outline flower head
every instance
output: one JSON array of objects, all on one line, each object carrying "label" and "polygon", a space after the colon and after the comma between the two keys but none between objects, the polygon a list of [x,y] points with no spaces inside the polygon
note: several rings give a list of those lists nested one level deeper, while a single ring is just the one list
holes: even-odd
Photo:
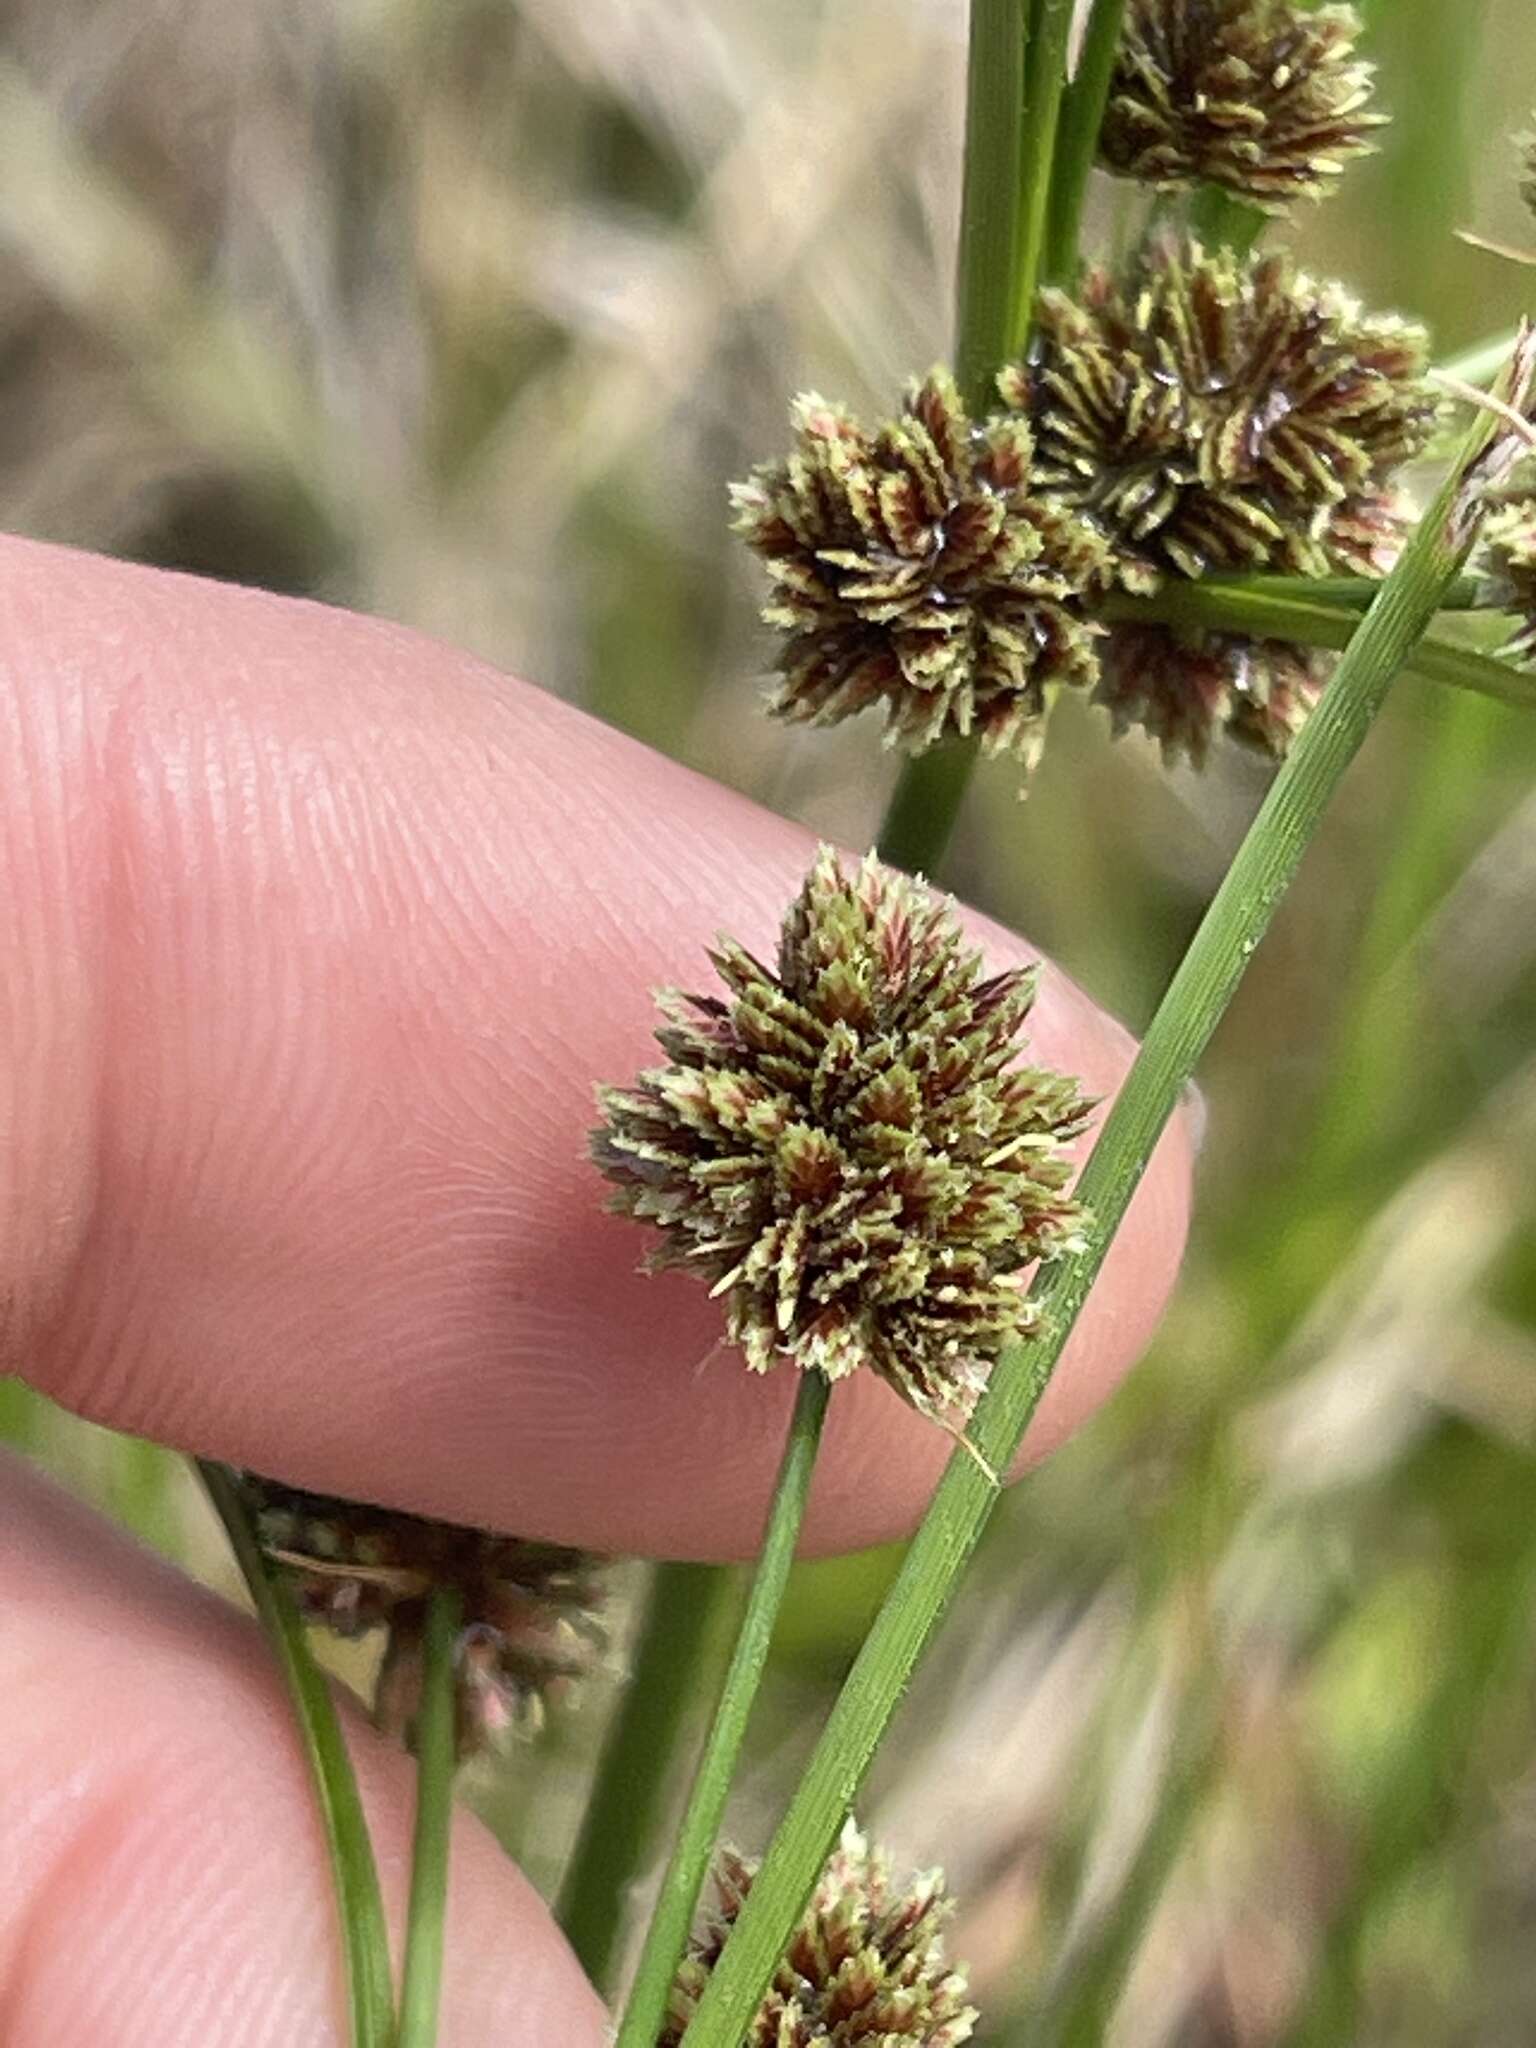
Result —
[{"label": "flower head", "polygon": [[[1054,289],[1042,294],[1035,353],[999,379],[1003,397],[1036,426],[1038,485],[1099,523],[1114,551],[1116,580],[1130,593],[1149,593],[1167,578],[1265,570],[1302,576],[1384,574],[1405,532],[1395,478],[1428,445],[1437,415],[1423,332],[1398,320],[1365,315],[1341,290],[1307,279],[1283,256],[1241,257],[1163,243],[1148,251],[1124,280],[1093,271],[1076,299]],[[1316,696],[1328,664],[1287,643],[1116,625],[1102,649],[1097,699],[1109,706],[1118,729],[1143,723],[1170,753],[1201,759],[1219,726],[1274,756],[1282,754]]]},{"label": "flower head", "polygon": [[[978,2014],[967,2002],[966,1976],[946,1965],[941,1934],[952,1910],[938,1872],[917,1877],[903,1890],[892,1885],[889,1860],[849,1821],[743,2041],[743,2048],[958,2048],[972,2037]],[[756,1866],[727,1851],[716,1870],[717,1904],[693,1939],[678,1974],[658,2048],[678,2048],[753,1880]]]},{"label": "flower head", "polygon": [[605,1645],[599,1560],[577,1550],[532,1542],[295,1489],[247,1472],[242,1479],[265,1555],[282,1567],[304,1618],[347,1638],[387,1630],[375,1712],[383,1725],[404,1734],[414,1719],[420,1692],[422,1635],[428,1598],[434,1589],[451,1585],[461,1594],[463,1619],[457,1652],[460,1751],[469,1754],[509,1727],[536,1732],[549,1703],[594,1669]]},{"label": "flower head", "polygon": [[1068,1078],[1012,1063],[1035,990],[1032,974],[1016,971],[985,978],[947,903],[870,857],[849,877],[824,847],[784,921],[775,969],[726,938],[712,956],[725,995],[660,995],[666,1064],[643,1073],[634,1088],[600,1091],[606,1122],[593,1136],[593,1158],[616,1186],[613,1207],[662,1229],[651,1265],[690,1267],[726,1298],[727,1334],[758,1372],[784,1361],[837,1379],[868,1365],[925,1414],[967,1413],[992,1361],[1010,1340],[1034,1327],[1034,1311],[1015,1278],[1024,1265],[1075,1247],[1083,1214],[1064,1192],[1071,1172],[1064,1142],[1083,1129],[1089,1105]]},{"label": "flower head", "polygon": [[1480,546],[1472,567],[1478,582],[1477,600],[1480,607],[1515,615],[1518,624],[1503,653],[1523,666],[1536,666],[1536,497],[1513,497],[1493,511],[1485,521]]},{"label": "flower head", "polygon": [[732,488],[736,529],[766,565],[774,593],[761,616],[785,635],[771,710],[789,721],[831,724],[876,703],[885,707],[888,741],[916,752],[943,738],[976,732],[989,752],[1009,751],[1029,763],[1037,753],[1051,685],[1090,685],[1095,677],[1094,633],[1077,600],[1102,581],[1108,560],[1096,532],[1067,509],[1042,501],[1032,482],[1032,435],[1025,420],[999,417],[974,426],[947,371],[937,370],[909,389],[903,412],[871,433],[841,408],[809,394],[794,404],[795,451]]},{"label": "flower head", "polygon": [[1309,10],[1289,0],[1131,0],[1101,135],[1101,156],[1112,171],[1160,189],[1184,189],[1209,181],[1270,212],[1282,212],[1297,199],[1321,197],[1335,184],[1348,161],[1369,150],[1371,133],[1385,118],[1370,109],[1373,68],[1356,54],[1361,22],[1351,6],[1330,6]]},{"label": "flower head", "polygon": [[1380,572],[1402,534],[1391,480],[1428,445],[1437,411],[1424,332],[1395,318],[1368,316],[1340,288],[1315,283],[1281,254],[1244,258],[1191,245],[1156,245],[1122,282],[1101,270],[1089,274],[1077,300],[1056,289],[1042,293],[1035,355],[1000,378],[1004,398],[1035,424],[1039,488],[1098,521],[1115,551],[1118,579],[1129,589],[1150,589],[1161,576],[1266,568],[1298,575]]}]

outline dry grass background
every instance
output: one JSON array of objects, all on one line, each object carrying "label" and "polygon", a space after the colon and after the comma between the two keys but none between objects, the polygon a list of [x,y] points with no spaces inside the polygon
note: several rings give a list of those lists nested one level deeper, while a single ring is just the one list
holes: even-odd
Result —
[{"label": "dry grass background", "polygon": [[[876,1787],[874,1822],[906,1856],[949,1864],[994,2046],[1528,2043],[1536,1911],[1536,1198],[1535,727],[1510,712],[1404,685],[1211,1056],[1202,1222],[1180,1299],[1152,1359],[1095,1427],[1010,1502]],[[722,482],[779,446],[787,394],[808,384],[871,407],[946,349],[963,51],[961,0],[143,0],[12,0],[0,22],[0,523],[13,529],[369,607],[469,645],[686,760],[853,842],[869,837],[892,767],[867,729],[793,736],[758,718],[754,579],[725,536]],[[1133,1021],[1144,1019],[1263,787],[1257,766],[1232,757],[1198,780],[1069,706],[1027,805],[1003,770],[980,777],[946,879],[1034,936]],[[1536,103],[1536,31],[1527,0],[1396,0],[1375,10],[1390,132],[1380,156],[1295,235],[1309,261],[1430,322],[1445,352],[1508,324],[1526,288],[1519,273],[1453,241],[1456,225],[1525,240],[1505,139]],[[891,1565],[878,1555],[801,1571],[735,1832],[757,1840]],[[151,1540],[217,1573],[217,1551],[169,1460],[85,1429],[0,1386],[7,1431]],[[527,1756],[485,1797],[550,1881],[601,1707],[556,1730],[537,1789]]]}]

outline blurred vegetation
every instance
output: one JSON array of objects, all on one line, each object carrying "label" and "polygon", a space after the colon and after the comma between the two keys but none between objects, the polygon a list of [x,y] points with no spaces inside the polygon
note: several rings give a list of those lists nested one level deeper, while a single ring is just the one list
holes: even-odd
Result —
[{"label": "blurred vegetation", "polygon": [[[1404,683],[1211,1055],[1200,1221],[1181,1292],[1149,1362],[1083,1437],[1012,1497],[878,1777],[871,1822],[905,1857],[949,1865],[992,2045],[1528,2043],[1536,1892],[1536,1183],[1536,723]],[[869,840],[892,769],[869,729],[793,735],[759,720],[754,579],[725,534],[722,483],[781,445],[786,397],[807,384],[873,406],[946,350],[963,53],[961,0],[581,0],[331,0],[247,10],[225,0],[103,10],[84,0],[13,0],[0,33],[0,520],[11,529],[374,609],[468,645],[692,764],[853,843]],[[1263,789],[1262,770],[1231,755],[1198,780],[1069,705],[1027,804],[1006,768],[980,775],[944,878],[1037,940],[1132,1023],[1145,1019]],[[1370,10],[1391,128],[1380,153],[1296,233],[1307,261],[1430,323],[1443,354],[1511,324],[1529,284],[1453,231],[1528,242],[1507,140],[1536,104],[1536,31],[1527,0],[1385,0]],[[800,1569],[735,1831],[757,1842],[891,1569],[879,1554]],[[207,1523],[172,1459],[92,1430],[0,1385],[0,1429],[148,1540],[228,1582]],[[602,1713],[565,1725],[487,1794],[546,1884],[555,1878]]]}]

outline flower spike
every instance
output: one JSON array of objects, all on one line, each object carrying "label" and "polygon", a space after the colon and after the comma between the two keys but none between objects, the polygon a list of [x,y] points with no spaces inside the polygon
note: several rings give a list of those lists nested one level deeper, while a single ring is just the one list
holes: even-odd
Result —
[{"label": "flower spike", "polygon": [[1478,607],[1514,615],[1517,626],[1502,652],[1524,669],[1536,667],[1536,497],[1513,497],[1489,515],[1485,523],[1479,552],[1473,561]]},{"label": "flower spike", "polygon": [[1101,136],[1101,154],[1108,169],[1160,190],[1186,190],[1207,181],[1272,214],[1331,191],[1349,161],[1367,152],[1384,117],[1371,109],[1373,68],[1356,54],[1362,23],[1348,5],[1307,9],[1288,0],[1130,0]]},{"label": "flower spike", "polygon": [[886,711],[887,743],[916,753],[943,739],[977,734],[988,753],[1010,753],[1029,767],[1039,752],[1050,691],[1057,685],[1088,687],[1096,680],[1095,634],[1078,601],[1107,578],[1108,554],[1095,530],[1069,510],[1041,499],[1032,479],[1033,437],[1025,420],[999,417],[973,425],[949,372],[938,368],[909,389],[903,412],[871,433],[843,409],[811,394],[795,401],[795,452],[731,488],[736,530],[765,564],[774,589],[762,617],[785,635],[771,711],[786,720],[827,726],[875,704]]},{"label": "flower spike", "polygon": [[1036,1324],[1018,1277],[1025,1265],[1075,1249],[1084,1218],[1065,1190],[1072,1173],[1066,1143],[1084,1128],[1089,1105],[1070,1079],[1013,1061],[1035,991],[1032,973],[984,976],[947,902],[871,857],[849,876],[825,847],[785,919],[774,969],[727,938],[712,956],[724,994],[659,996],[666,1064],[642,1074],[634,1088],[599,1091],[605,1122],[593,1137],[593,1158],[616,1188],[611,1206],[662,1231],[650,1266],[691,1268],[725,1299],[728,1336],[756,1372],[784,1362],[837,1379],[868,1366],[926,1416],[966,1417],[998,1352]]},{"label": "flower spike", "polygon": [[[1403,466],[1426,451],[1438,414],[1423,331],[1397,319],[1368,315],[1341,289],[1310,280],[1285,257],[1208,253],[1197,243],[1162,242],[1147,250],[1124,278],[1090,271],[1076,298],[1056,289],[1042,293],[1034,351],[999,377],[1003,398],[1034,424],[1040,489],[1097,523],[1114,551],[1116,580],[1128,593],[1149,594],[1167,579],[1264,570],[1300,576],[1384,574],[1406,530],[1396,480]],[[1283,753],[1321,687],[1327,663],[1287,643],[1148,628],[1115,627],[1102,652],[1098,697],[1120,728],[1144,724],[1170,754],[1200,760],[1220,727],[1275,757]]]}]

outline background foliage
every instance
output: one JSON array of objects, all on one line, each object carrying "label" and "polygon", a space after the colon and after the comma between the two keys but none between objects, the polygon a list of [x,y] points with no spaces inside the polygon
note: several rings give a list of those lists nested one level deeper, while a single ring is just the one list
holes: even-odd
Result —
[{"label": "background foliage", "polygon": [[[1008,1503],[879,1779],[871,1823],[907,1859],[948,1863],[991,2044],[1523,2043],[1529,2040],[1536,1871],[1536,1182],[1535,724],[1497,706],[1404,683],[1211,1055],[1200,1224],[1180,1296],[1151,1359],[1094,1427]],[[892,772],[869,723],[828,736],[788,732],[755,716],[766,651],[752,571],[726,533],[722,483],[780,448],[789,393],[810,384],[873,412],[947,348],[964,32],[961,0],[289,0],[164,0],[152,8],[15,0],[0,28],[0,523],[11,529],[362,606],[455,639],[849,844],[869,840]],[[1263,770],[1230,751],[1198,780],[1069,704],[1027,804],[1007,766],[982,769],[944,879],[1037,940],[1131,1022],[1144,1020],[1263,789]],[[1372,31],[1393,127],[1335,204],[1300,217],[1303,259],[1431,325],[1444,355],[1512,321],[1521,274],[1453,240],[1456,226],[1528,242],[1506,139],[1536,105],[1536,33],[1526,0],[1378,0]],[[734,1831],[755,1848],[890,1569],[880,1553],[800,1570]],[[73,1422],[0,1384],[4,1430],[148,1539],[218,1577],[220,1550],[174,1460]],[[605,1705],[599,1698],[482,1794],[543,1882],[553,1883]],[[1119,228],[1109,189],[1093,199],[1100,234]]]}]

